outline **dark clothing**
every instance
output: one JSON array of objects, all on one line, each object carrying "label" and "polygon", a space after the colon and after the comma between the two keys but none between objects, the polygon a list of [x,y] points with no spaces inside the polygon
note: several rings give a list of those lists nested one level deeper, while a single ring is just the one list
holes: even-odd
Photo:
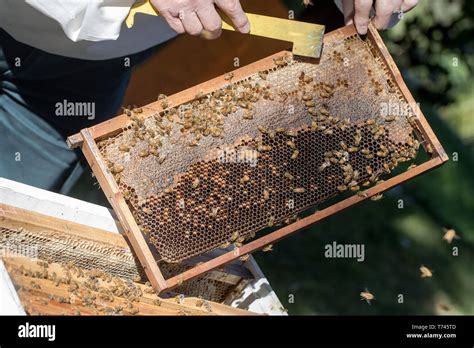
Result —
[{"label": "dark clothing", "polygon": [[[121,105],[131,75],[132,67],[143,61],[152,54],[152,49],[131,56],[102,61],[89,61],[53,55],[23,44],[13,39],[8,33],[0,29],[0,176],[13,180],[56,192],[67,193],[83,171],[78,162],[79,154],[69,150],[65,143],[65,137],[115,116]],[[80,109],[85,105],[95,113],[81,113],[86,109]],[[65,105],[80,107],[65,109]]]}]

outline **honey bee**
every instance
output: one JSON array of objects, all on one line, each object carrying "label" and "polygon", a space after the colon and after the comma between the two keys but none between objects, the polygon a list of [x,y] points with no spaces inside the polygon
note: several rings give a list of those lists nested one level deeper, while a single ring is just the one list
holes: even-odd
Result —
[{"label": "honey bee", "polygon": [[359,196],[364,198],[368,197],[368,194],[364,191],[360,191],[356,194]]},{"label": "honey bee", "polygon": [[197,139],[195,139],[190,143],[189,144],[190,147],[194,147],[198,146],[199,142],[199,139],[195,138]]},{"label": "honey bee", "polygon": [[129,152],[130,150],[130,149],[127,145],[123,144],[122,143],[119,147],[119,150],[123,152]]},{"label": "honey bee", "polygon": [[334,133],[333,129],[330,128],[325,130],[324,129],[323,134],[328,135],[332,135]]},{"label": "honey bee", "polygon": [[118,174],[122,172],[124,170],[124,166],[120,164],[115,164],[112,169],[112,173],[114,174]]},{"label": "honey bee", "polygon": [[373,201],[378,201],[382,199],[383,197],[383,195],[382,194],[378,194],[371,197],[372,202]]},{"label": "honey bee", "polygon": [[143,207],[142,210],[145,214],[150,215],[154,214],[153,213],[153,212],[150,208],[146,207]]},{"label": "honey bee", "polygon": [[348,187],[345,185],[340,185],[337,187],[338,191],[342,192],[347,190]]},{"label": "honey bee", "polygon": [[420,277],[421,276],[423,278],[431,278],[433,275],[433,271],[426,267],[422,265],[421,266],[419,269],[421,273]]},{"label": "honey bee", "polygon": [[274,216],[270,216],[269,220],[267,224],[268,227],[273,227],[275,222],[275,218]]},{"label": "honey bee", "polygon": [[232,243],[228,242],[223,243],[220,247],[222,249],[227,249],[230,245]]},{"label": "honey bee", "polygon": [[297,135],[295,131],[291,130],[287,130],[286,133],[287,136],[291,137],[295,137]]},{"label": "honey bee", "polygon": [[279,67],[285,66],[287,63],[286,59],[284,58],[286,57],[275,57],[273,60],[275,65]]},{"label": "honey bee", "polygon": [[304,94],[302,98],[303,100],[304,101],[312,101],[313,97],[312,95],[306,94],[305,95]]},{"label": "honey bee", "polygon": [[240,180],[241,183],[245,183],[249,181],[250,181],[250,177],[248,175],[244,175]]},{"label": "honey bee", "polygon": [[253,113],[251,111],[247,110],[246,110],[243,115],[242,117],[244,118],[242,119],[251,120],[253,119]]},{"label": "honey bee", "polygon": [[175,300],[178,304],[182,304],[184,302],[184,298],[185,298],[183,294],[180,294],[175,296]]},{"label": "honey bee", "polygon": [[264,71],[259,71],[258,73],[259,77],[263,80],[266,80],[267,78],[268,73]]},{"label": "honey bee", "polygon": [[264,190],[263,193],[263,197],[265,201],[268,201],[270,197],[270,192],[268,190]]},{"label": "honey bee", "polygon": [[272,150],[272,147],[268,145],[259,145],[257,149],[259,150],[257,151],[263,152],[267,152]]},{"label": "honey bee", "polygon": [[330,94],[333,93],[334,89],[331,85],[323,84],[322,87],[326,93]]},{"label": "honey bee", "polygon": [[451,244],[454,239],[460,239],[460,237],[459,237],[454,229],[445,229],[445,233],[442,239],[445,240],[449,244]]},{"label": "honey bee", "polygon": [[346,150],[350,153],[354,153],[359,151],[359,148],[357,147],[352,146],[354,147],[350,147]]},{"label": "honey bee", "polygon": [[168,194],[173,192],[175,190],[171,187],[166,187],[163,191],[163,192]]},{"label": "honey bee", "polygon": [[306,107],[315,107],[315,102],[310,100],[311,101],[306,101],[305,103]]},{"label": "honey bee", "polygon": [[418,166],[416,164],[412,164],[406,169],[409,170],[413,169]]},{"label": "honey bee", "polygon": [[273,250],[273,246],[274,245],[270,244],[266,246],[261,250],[264,252],[269,252]]},{"label": "honey bee", "polygon": [[293,180],[294,178],[294,177],[291,173],[287,172],[285,172],[284,175],[284,177],[290,180]]},{"label": "honey bee", "polygon": [[295,188],[294,187],[293,192],[298,193],[302,193],[306,192],[306,189],[304,188]]},{"label": "honey bee", "polygon": [[427,145],[426,143],[426,150],[428,154],[432,154],[433,153],[433,149],[432,145],[428,143]]},{"label": "honey bee", "polygon": [[243,262],[244,262],[248,260],[250,256],[248,255],[250,254],[247,254],[242,256],[238,259]]},{"label": "honey bee", "polygon": [[138,155],[143,158],[150,156],[149,155],[149,151],[146,149],[144,149],[140,151]]},{"label": "honey bee", "polygon": [[361,299],[361,300],[365,300],[370,306],[372,300],[375,300],[375,296],[371,293],[370,293],[368,289],[366,289],[360,293]]},{"label": "honey bee", "polygon": [[263,134],[267,134],[268,132],[268,131],[265,127],[261,126],[258,126],[257,128],[260,133]]},{"label": "honey bee", "polygon": [[371,153],[369,149],[365,148],[360,151],[363,155],[369,155]]},{"label": "honey bee", "polygon": [[242,101],[238,101],[238,105],[242,108],[247,109],[251,106],[250,105],[248,102],[244,101],[240,100]]},{"label": "honey bee", "polygon": [[396,120],[397,118],[396,116],[390,115],[388,116],[387,116],[383,119],[387,122],[392,122]]},{"label": "honey bee", "polygon": [[362,138],[362,135],[360,130],[356,130],[356,133],[354,137],[354,144],[355,146],[359,146],[361,142]]},{"label": "honey bee", "polygon": [[234,77],[234,73],[230,72],[231,73],[226,74],[224,77],[225,80],[230,82]]},{"label": "honey bee", "polygon": [[195,189],[199,186],[200,183],[200,179],[199,178],[195,178],[192,183],[192,188]]},{"label": "honey bee", "polygon": [[131,110],[127,108],[123,108],[124,114],[125,114],[129,117],[133,116],[132,115],[132,114]]},{"label": "honey bee", "polygon": [[290,148],[295,150],[296,148],[296,146],[294,142],[292,141],[287,141],[287,143],[286,143]]},{"label": "honey bee", "polygon": [[325,170],[325,169],[331,165],[331,162],[329,161],[325,161],[319,168],[319,172],[321,172]]},{"label": "honey bee", "polygon": [[235,241],[239,238],[239,234],[236,230],[231,236],[231,241]]},{"label": "honey bee", "polygon": [[312,6],[315,4],[311,1],[313,0],[303,0],[302,3],[305,7],[306,9],[308,6]]},{"label": "honey bee", "polygon": [[294,160],[298,157],[299,153],[299,150],[294,150],[290,158],[293,160]]},{"label": "honey bee", "polygon": [[240,242],[234,242],[233,244],[236,248],[240,248],[243,244]]},{"label": "honey bee", "polygon": [[31,281],[30,284],[31,288],[36,289],[41,289],[41,286],[35,282],[33,281]]}]

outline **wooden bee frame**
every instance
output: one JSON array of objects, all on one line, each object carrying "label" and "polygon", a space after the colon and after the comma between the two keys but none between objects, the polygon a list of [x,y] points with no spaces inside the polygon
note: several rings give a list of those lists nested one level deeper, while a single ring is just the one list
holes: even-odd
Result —
[{"label": "wooden bee frame", "polygon": [[[364,196],[354,195],[302,219],[256,239],[244,245],[190,269],[169,279],[164,278],[156,262],[152,252],[144,238],[118,186],[103,159],[96,142],[119,133],[130,121],[126,115],[122,115],[93,127],[83,130],[79,133],[68,138],[68,143],[71,148],[80,146],[96,177],[123,226],[124,230],[146,273],[155,289],[160,292],[174,288],[183,282],[220,267],[235,260],[244,255],[257,251],[302,229],[309,227],[319,221],[415,177],[443,164],[449,159],[442,146],[435,135],[420,109],[416,107],[413,111],[416,117],[417,130],[426,141],[423,146],[431,152],[431,158],[427,161],[410,170],[406,171],[364,191]],[[397,86],[408,103],[414,105],[415,101],[404,82],[399,71],[384,44],[376,29],[371,24],[367,36],[384,61]],[[228,83],[225,76],[221,76],[168,97],[168,102],[173,105],[179,105],[193,100],[197,92],[206,94],[223,87]],[[274,57],[280,57],[284,51],[238,69],[233,72],[234,79],[239,79],[275,66]],[[353,26],[348,26],[325,35],[324,41],[337,40],[356,34]],[[147,105],[152,109],[159,112],[163,110],[160,101]],[[145,117],[148,111],[144,110]]]}]

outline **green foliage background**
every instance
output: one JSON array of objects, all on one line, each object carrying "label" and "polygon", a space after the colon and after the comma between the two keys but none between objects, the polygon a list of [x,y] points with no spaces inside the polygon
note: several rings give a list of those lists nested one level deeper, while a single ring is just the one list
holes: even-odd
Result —
[{"label": "green foliage background", "polygon": [[[458,161],[451,160],[444,166],[390,191],[382,201],[362,203],[276,245],[272,253],[259,253],[255,255],[273,287],[290,314],[394,314],[474,314],[474,86],[473,82],[474,60],[474,2],[467,0],[420,0],[418,7],[406,14],[398,25],[382,35],[408,85],[450,157],[457,156]],[[366,260],[360,263],[355,260],[341,259],[328,259],[324,257],[324,246],[335,241],[342,243],[364,243]],[[462,238],[449,245],[442,239],[444,227],[455,228]],[[359,292],[367,288],[377,296],[371,306],[359,299]],[[422,264],[434,270],[433,279],[422,279],[418,272]],[[459,256],[453,256],[453,245],[459,249]],[[400,198],[404,203],[403,209],[397,208]],[[399,294],[403,294],[404,303],[398,303]],[[294,296],[294,303],[289,303],[290,294]]]}]

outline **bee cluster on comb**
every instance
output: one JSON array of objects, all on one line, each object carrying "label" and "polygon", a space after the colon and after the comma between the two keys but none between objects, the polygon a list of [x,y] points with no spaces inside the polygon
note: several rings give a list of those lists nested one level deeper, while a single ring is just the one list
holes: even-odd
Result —
[{"label": "bee cluster on comb", "polygon": [[378,184],[400,164],[415,159],[422,140],[417,130],[415,113],[394,81],[388,67],[371,41],[353,35],[324,43],[326,53],[317,64],[285,54],[277,55],[267,67],[244,77],[235,77],[232,73],[225,76],[225,84],[208,93],[198,92],[192,100],[174,105],[165,95],[159,97],[160,111],[149,106],[124,110],[131,120],[121,132],[98,142],[100,152],[114,177],[140,229],[149,243],[153,245],[164,262],[177,263],[217,248],[240,247],[266,228],[294,222],[300,213],[346,191],[364,197],[365,189]]}]

